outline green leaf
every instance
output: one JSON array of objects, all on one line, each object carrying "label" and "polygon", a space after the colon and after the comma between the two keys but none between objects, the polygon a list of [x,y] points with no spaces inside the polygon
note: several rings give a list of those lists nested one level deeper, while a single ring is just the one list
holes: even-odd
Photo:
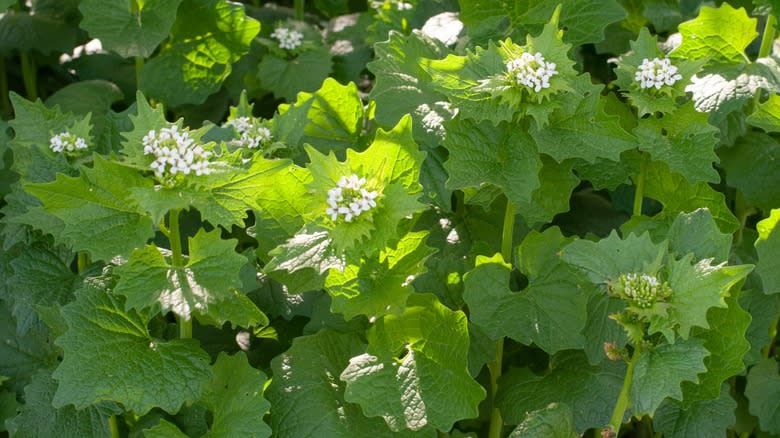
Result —
[{"label": "green leaf", "polygon": [[305,142],[311,145],[325,154],[331,150],[342,156],[346,150],[358,144],[363,124],[364,111],[357,87],[353,82],[343,86],[331,78],[326,78],[319,89],[312,93],[300,92],[292,105],[280,105],[279,114],[275,119],[277,139],[293,145],[302,146]]},{"label": "green leaf", "polygon": [[670,252],[679,257],[692,253],[697,260],[711,258],[716,262],[722,262],[727,261],[731,247],[732,235],[720,231],[708,209],[698,209],[690,213],[680,213],[671,225],[668,234]]},{"label": "green leaf", "polygon": [[666,162],[672,172],[685,176],[690,184],[695,184],[701,181],[716,183],[720,181],[720,177],[717,171],[713,168],[712,163],[720,161],[713,150],[717,143],[717,137],[718,129],[708,124],[708,114],[695,111],[692,103],[688,103],[683,106],[679,106],[662,118],[655,116],[640,119],[638,125],[634,131],[639,142],[639,149],[648,152],[653,160]]},{"label": "green leaf", "polygon": [[221,240],[219,230],[208,232],[201,230],[189,240],[189,257],[185,266],[173,266],[156,246],[152,245],[133,251],[127,263],[117,267],[113,272],[120,277],[113,292],[126,296],[126,309],[142,310],[159,308],[164,312],[172,311],[177,315],[189,321],[195,309],[209,316],[209,304],[234,298],[230,289],[242,287],[237,274],[247,260],[235,251],[236,240]]},{"label": "green leaf", "polygon": [[267,390],[266,395],[271,404],[270,423],[275,435],[281,438],[294,438],[332,436],[365,436],[388,437],[395,436],[381,419],[365,417],[359,406],[344,401],[345,383],[337,378],[351,358],[364,352],[364,345],[356,334],[343,334],[321,329],[316,335],[295,337],[289,349],[271,361],[274,378]]},{"label": "green leaf", "polygon": [[84,0],[79,5],[79,9],[84,17],[79,25],[89,33],[91,37],[100,39],[104,49],[114,51],[124,58],[135,57],[149,58],[161,41],[167,37],[176,18],[177,9],[182,0],[155,0],[139,2],[105,2],[98,0]]},{"label": "green leaf", "polygon": [[447,136],[444,143],[450,153],[449,158],[444,165],[450,175],[446,186],[451,189],[460,189],[468,187],[479,187],[487,183],[500,187],[509,200],[517,204],[527,204],[532,202],[532,193],[540,187],[539,172],[542,165],[535,143],[531,137],[520,124],[501,123],[496,127],[487,122],[477,123],[472,120],[459,117],[446,124]]},{"label": "green leaf", "polygon": [[704,342],[698,339],[690,339],[672,344],[664,344],[646,352],[642,352],[635,366],[629,394],[632,414],[639,417],[646,414],[652,416],[663,400],[668,397],[678,400],[683,398],[681,383],[686,381],[693,382],[697,381],[697,374],[705,371],[704,358],[710,354],[704,346]]},{"label": "green leaf", "polygon": [[332,246],[332,242],[327,230],[307,224],[299,233],[269,253],[273,258],[265,265],[264,270],[271,275],[275,271],[283,270],[292,273],[308,270],[313,270],[316,275],[326,274],[330,268],[343,269],[346,262],[336,252]]},{"label": "green leaf", "polygon": [[[744,8],[735,9],[726,2],[718,8],[702,6],[696,19],[679,24],[679,30],[682,36],[682,44],[676,48],[672,54],[673,57],[692,59],[709,58],[713,61],[732,63],[750,62],[744,51],[749,44],[757,37],[756,26],[757,20],[748,16]],[[729,26],[723,26],[726,22]]]},{"label": "green leaf", "polygon": [[767,101],[758,104],[754,112],[747,117],[747,122],[754,126],[762,129],[768,133],[780,132],[780,95],[775,94],[771,94]]},{"label": "green leaf", "polygon": [[196,317],[201,324],[208,324],[217,327],[221,327],[226,323],[230,322],[233,329],[237,327],[252,328],[266,327],[269,323],[269,319],[254,303],[251,299],[236,289],[232,289],[227,295],[217,302],[210,304],[207,309],[196,309],[194,313]]},{"label": "green leaf", "polygon": [[431,83],[431,77],[418,63],[418,59],[442,59],[448,51],[444,45],[436,40],[432,40],[417,32],[406,35],[396,32],[390,32],[388,40],[374,44],[374,60],[367,64],[367,68],[375,75],[376,81],[369,96],[376,104],[377,108],[375,119],[381,126],[393,126],[406,114],[412,114],[415,140],[429,147],[436,147],[444,137],[442,122],[453,118],[453,111],[445,97],[435,91]]},{"label": "green leaf", "polygon": [[614,320],[610,316],[618,313],[625,309],[624,301],[593,290],[588,294],[590,295],[587,308],[587,322],[582,332],[585,339],[585,352],[591,365],[596,365],[608,359],[605,348],[609,346],[624,346],[628,341],[626,331]]},{"label": "green leaf", "polygon": [[189,436],[184,433],[175,425],[163,419],[160,419],[159,423],[153,427],[143,430],[143,438],[185,438]]},{"label": "green leaf", "polygon": [[[100,279],[95,279],[96,284],[89,285],[77,292],[77,300],[61,308],[70,329],[55,342],[64,350],[64,358],[52,376],[60,382],[52,404],[58,408],[72,403],[78,410],[100,401],[115,401],[139,415],[143,415],[157,406],[169,413],[176,413],[183,403],[197,400],[204,386],[211,377],[208,355],[198,347],[198,341],[191,339],[162,340],[152,337],[147,328],[148,314],[134,311],[126,312],[124,300],[106,290]],[[122,384],[117,386],[118,375]]]},{"label": "green leaf", "polygon": [[187,103],[199,104],[204,102],[208,96],[218,91],[224,81],[231,72],[231,64],[237,61],[249,51],[250,44],[260,30],[260,23],[252,18],[246,16],[242,5],[222,0],[183,0],[171,30],[171,39],[159,54],[146,63],[141,75],[140,88],[149,96],[175,106]]},{"label": "green leaf", "polygon": [[311,50],[307,50],[291,59],[285,59],[271,54],[264,56],[257,68],[257,78],[261,87],[273,92],[276,97],[283,98],[289,102],[294,101],[298,92],[312,92],[318,89],[331,72],[333,65],[331,55],[327,48],[323,46],[316,46]]},{"label": "green leaf", "polygon": [[17,414],[21,405],[17,400],[17,396],[15,392],[4,390],[0,390],[0,432],[7,432],[9,426]]},{"label": "green leaf", "polygon": [[625,371],[625,363],[607,361],[598,366],[590,366],[583,352],[575,351],[564,351],[551,358],[549,367],[545,375],[536,375],[527,368],[512,368],[499,379],[499,389],[496,402],[506,423],[511,424],[520,423],[527,412],[543,409],[551,403],[560,403],[565,405],[583,407],[573,410],[575,431],[580,434],[593,427],[604,427],[609,421],[609,416],[620,391]]},{"label": "green leaf", "polygon": [[85,409],[78,410],[72,406],[65,406],[57,409],[52,406],[52,401],[57,389],[57,383],[48,373],[40,372],[34,376],[31,383],[25,387],[25,402],[19,410],[19,414],[8,422],[10,435],[19,438],[30,438],[52,436],[67,438],[102,438],[110,436],[109,418],[114,412],[105,404],[90,406]]},{"label": "green leaf", "polygon": [[718,397],[721,386],[725,380],[742,372],[745,368],[744,357],[750,349],[750,344],[745,337],[746,333],[751,322],[751,315],[740,307],[736,295],[726,298],[728,308],[724,309],[720,308],[711,309],[708,314],[709,330],[696,330],[692,333],[696,338],[704,340],[704,347],[711,353],[704,361],[708,372],[699,375],[698,384],[683,382],[682,386],[684,398],[682,408],[687,409],[700,400],[714,399]]},{"label": "green leaf", "polygon": [[600,42],[605,38],[604,31],[608,24],[622,20],[626,15],[625,10],[615,0],[563,0],[559,2],[548,2],[541,0],[510,1],[506,0],[460,1],[460,16],[469,31],[470,37],[478,43],[507,36],[517,40],[522,39],[526,34],[538,32],[549,19],[557,5],[561,3],[561,25],[569,29],[564,36],[564,40],[574,45]]},{"label": "green leaf", "polygon": [[728,296],[730,288],[745,278],[752,270],[752,265],[745,265],[725,266],[725,264],[712,265],[712,260],[706,259],[693,263],[693,253],[678,259],[671,259],[666,262],[669,284],[672,289],[672,296],[666,301],[672,305],[669,311],[670,318],[678,324],[677,332],[686,340],[692,327],[710,328],[707,318],[708,310],[713,307],[727,308],[724,297]]},{"label": "green leaf", "polygon": [[728,185],[737,189],[742,193],[747,204],[758,207],[764,211],[768,211],[775,207],[780,206],[780,189],[775,185],[767,185],[765,181],[771,181],[774,176],[780,173],[780,144],[770,136],[759,132],[749,132],[748,134],[738,139],[733,147],[721,148],[719,152],[723,167],[726,171],[726,181]]},{"label": "green leaf", "polygon": [[645,196],[660,201],[664,207],[660,214],[655,216],[655,220],[671,220],[681,212],[690,212],[700,208],[707,208],[715,220],[721,232],[731,234],[740,228],[740,223],[734,216],[726,204],[724,195],[714,190],[705,182],[689,183],[685,177],[670,172],[666,164],[658,162],[649,162],[646,168],[645,181]]},{"label": "green leaf", "polygon": [[268,437],[272,434],[269,426],[263,421],[263,417],[270,407],[270,403],[261,396],[267,379],[264,374],[250,365],[244,352],[239,352],[232,356],[222,353],[218,356],[213,368],[213,379],[203,387],[203,394],[199,402],[209,409],[213,414],[213,420],[209,432],[203,436],[210,438],[225,437]]},{"label": "green leaf", "polygon": [[[460,311],[454,312],[439,303],[433,295],[416,294],[409,297],[405,312],[401,316],[388,315],[377,321],[369,330],[367,353],[351,357],[348,367],[341,374],[341,380],[346,382],[345,400],[360,404],[367,417],[382,416],[393,431],[400,431],[404,429],[421,430],[427,426],[448,431],[457,420],[478,416],[478,403],[485,397],[485,389],[471,378],[468,372],[467,361],[469,340],[466,316]],[[449,397],[457,392],[458,398]]]},{"label": "green leaf", "polygon": [[712,400],[704,400],[695,402],[685,410],[678,402],[669,399],[665,400],[657,410],[653,418],[653,427],[665,437],[672,438],[707,438],[718,436],[735,424],[736,420],[735,411],[737,404],[729,394],[727,384],[720,390],[721,394],[719,398]]},{"label": "green leaf", "polygon": [[521,424],[517,426],[509,436],[509,438],[572,438],[580,436],[574,430],[572,409],[564,404],[552,403],[545,408],[526,413],[526,416]]},{"label": "green leaf", "polygon": [[756,271],[761,278],[763,289],[765,294],[775,294],[780,293],[780,229],[776,226],[780,220],[780,209],[773,209],[769,217],[762,220],[756,226],[759,236],[755,243],[756,250],[759,259],[756,265]]},{"label": "green leaf", "polygon": [[778,374],[778,362],[773,358],[769,358],[763,360],[752,368],[748,374],[747,379],[747,385],[745,389],[745,395],[749,401],[749,412],[757,417],[762,430],[766,431],[772,434],[780,434],[780,406],[777,402],[780,397],[780,374]]},{"label": "green leaf", "polygon": [[11,379],[6,385],[10,385],[15,392],[20,393],[39,369],[50,369],[58,363],[58,353],[52,346],[48,331],[42,324],[38,324],[23,334],[19,334],[16,323],[10,311],[6,307],[4,302],[0,301],[0,339],[4,339],[0,344],[0,376],[5,376]]},{"label": "green leaf", "polygon": [[33,10],[26,12],[11,10],[4,13],[0,20],[0,53],[7,57],[12,51],[18,51],[28,53],[36,51],[46,55],[64,53],[69,53],[77,43],[78,37],[78,27],[73,23],[65,21],[65,16],[69,12],[66,5],[58,4],[59,11],[55,14],[36,11],[37,4],[44,4],[48,2],[32,2]]},{"label": "green leaf", "polygon": [[528,225],[551,222],[557,214],[568,211],[570,207],[570,198],[574,190],[580,183],[579,179],[572,171],[573,162],[569,161],[560,164],[546,155],[541,155],[542,166],[539,175],[540,186],[531,195],[531,203],[516,203],[516,210]]},{"label": "green leaf", "polygon": [[335,269],[330,271],[324,285],[326,290],[333,300],[331,306],[332,312],[343,314],[345,319],[349,320],[358,315],[365,315],[372,321],[386,314],[402,314],[408,296],[414,292],[412,282],[416,276],[426,272],[425,261],[435,251],[424,244],[429,232],[421,231],[408,233],[400,240],[395,248],[387,248],[380,252],[378,258],[361,259],[359,263],[349,263],[341,270]]},{"label": "green leaf", "polygon": [[469,307],[471,321],[483,330],[494,340],[507,336],[525,344],[534,343],[550,355],[560,350],[583,348],[584,340],[580,332],[585,327],[587,298],[579,289],[570,267],[560,261],[556,254],[569,240],[563,237],[558,229],[554,227],[542,233],[531,231],[518,249],[519,269],[530,279],[528,288],[519,292],[512,292],[509,288],[511,266],[503,262],[499,253],[491,258],[478,255],[475,268],[466,274],[464,280],[464,299]]},{"label": "green leaf", "polygon": [[149,186],[152,182],[145,179],[134,169],[107,160],[95,155],[93,169],[82,167],[82,174],[78,177],[58,175],[55,182],[43,184],[26,184],[25,189],[40,199],[46,212],[62,221],[62,229],[52,229],[44,224],[44,231],[53,233],[62,242],[76,251],[87,251],[94,260],[109,260],[117,255],[127,255],[135,248],[141,247],[153,234],[151,220],[137,211],[136,206],[129,202],[131,188]]}]

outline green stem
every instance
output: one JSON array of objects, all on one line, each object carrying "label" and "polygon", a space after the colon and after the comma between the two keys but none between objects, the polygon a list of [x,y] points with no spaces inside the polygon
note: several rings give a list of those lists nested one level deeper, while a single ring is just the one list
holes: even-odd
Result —
[{"label": "green stem", "polygon": [[115,415],[111,415],[109,418],[109,424],[111,436],[111,438],[118,438],[120,437],[118,425],[117,420]]},{"label": "green stem", "polygon": [[633,206],[633,216],[638,217],[642,215],[642,207],[644,192],[645,178],[647,163],[647,158],[644,153],[640,152],[641,155],[640,168],[639,172],[635,180],[635,192]]},{"label": "green stem", "polygon": [[[179,221],[180,209],[174,209],[169,211],[169,238],[172,255],[172,263],[175,268],[180,268],[184,266],[184,260],[182,250],[180,227]],[[192,337],[192,320],[179,317],[177,317],[179,328],[179,335],[181,339],[187,339]]]},{"label": "green stem", "polygon": [[[775,36],[775,26],[777,21],[773,13],[768,14],[764,29],[758,56],[759,59],[770,55],[772,50]],[[753,107],[756,108],[759,102],[761,94],[760,90],[757,90],[753,101]]]},{"label": "green stem", "polygon": [[82,273],[90,263],[89,255],[85,252],[81,251],[77,253],[77,268],[79,273]]},{"label": "green stem", "polygon": [[33,58],[26,52],[22,52],[20,55],[20,63],[22,68],[23,80],[27,97],[28,99],[33,101],[38,99],[36,70]]},{"label": "green stem", "polygon": [[135,71],[136,85],[136,89],[140,89],[141,78],[141,74],[144,67],[144,58],[142,57],[135,57]]},{"label": "green stem", "polygon": [[302,21],[304,17],[304,0],[294,0],[295,17],[297,21]]},{"label": "green stem", "polygon": [[5,57],[0,56],[0,95],[1,115],[9,115],[11,111],[10,104],[8,97],[9,92],[7,74],[5,62]]},{"label": "green stem", "polygon": [[776,337],[778,332],[777,328],[780,323],[780,313],[778,313],[775,318],[773,323],[770,327],[770,337],[771,341],[765,348],[763,352],[766,359],[772,357],[773,349],[776,342]]},{"label": "green stem", "polygon": [[508,199],[504,219],[502,233],[502,239],[501,252],[505,262],[511,264],[512,260],[513,228],[514,229],[516,206]]},{"label": "green stem", "polygon": [[623,422],[626,410],[629,404],[629,393],[633,376],[634,367],[640,355],[640,351],[637,347],[634,351],[628,365],[621,390],[610,420],[609,425],[610,429],[617,435]]}]

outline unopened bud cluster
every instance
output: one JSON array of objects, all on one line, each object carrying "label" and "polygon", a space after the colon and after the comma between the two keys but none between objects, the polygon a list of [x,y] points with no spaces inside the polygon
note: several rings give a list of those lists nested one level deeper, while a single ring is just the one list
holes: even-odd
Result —
[{"label": "unopened bud cluster", "polygon": [[518,58],[510,60],[506,65],[507,70],[510,74],[516,84],[525,86],[538,92],[544,88],[549,88],[551,77],[558,74],[555,63],[546,62],[541,53],[537,52],[535,55],[525,52]]},{"label": "unopened bud cluster", "polygon": [[668,58],[661,59],[655,57],[652,61],[645,58],[635,74],[635,80],[639,81],[641,89],[647,89],[652,88],[659,89],[665,85],[672,85],[683,77],[678,72],[678,68],[672,64]]},{"label": "unopened bud cluster", "polygon": [[223,126],[232,126],[240,136],[239,139],[233,141],[232,144],[242,147],[254,149],[267,144],[272,140],[272,135],[269,129],[258,124],[253,118],[242,116],[229,121]]},{"label": "unopened bud cluster", "polygon": [[632,306],[643,309],[647,309],[651,307],[658,301],[662,301],[670,296],[672,291],[667,282],[660,282],[656,276],[645,274],[630,273],[620,275],[617,280],[617,284],[613,285],[612,290],[614,294],[628,301]]},{"label": "unopened bud cluster", "polygon": [[279,41],[279,47],[285,49],[294,50],[302,44],[304,36],[300,31],[283,27],[280,27],[275,29],[270,36]]},{"label": "unopened bud cluster", "polygon": [[65,152],[71,153],[79,150],[83,150],[89,147],[84,139],[66,131],[55,135],[50,138],[50,146],[51,150],[58,153]]},{"label": "unopened bud cluster", "polygon": [[206,151],[191,138],[187,130],[180,130],[175,124],[168,128],[163,128],[158,131],[154,130],[149,131],[143,139],[144,155],[153,155],[155,160],[149,165],[159,179],[180,174],[188,175],[192,173],[199,176],[211,173],[208,160],[212,153]]},{"label": "unopened bud cluster", "polygon": [[357,217],[377,206],[376,199],[379,194],[375,191],[369,191],[363,187],[367,180],[354,174],[349,176],[342,176],[335,187],[329,190],[327,202],[329,206],[325,211],[335,222],[341,214],[346,222],[350,222]]}]

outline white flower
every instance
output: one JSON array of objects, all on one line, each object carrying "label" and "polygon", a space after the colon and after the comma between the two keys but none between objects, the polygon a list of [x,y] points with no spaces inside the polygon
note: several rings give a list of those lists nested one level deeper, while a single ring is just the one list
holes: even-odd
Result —
[{"label": "white flower", "polygon": [[231,120],[225,123],[224,127],[232,126],[239,134],[240,138],[231,142],[233,144],[240,147],[255,148],[271,143],[272,137],[271,131],[267,128],[259,125],[255,119],[249,117],[243,116]]},{"label": "white flower", "polygon": [[639,82],[642,89],[654,88],[659,89],[665,85],[672,85],[683,77],[678,72],[678,68],[672,64],[668,58],[661,59],[657,58],[650,60],[644,58],[635,75],[635,80]]},{"label": "white flower", "polygon": [[275,29],[271,36],[279,41],[279,47],[285,49],[294,50],[302,44],[304,35],[299,30],[292,30],[282,27],[280,27]]},{"label": "white flower", "polygon": [[345,222],[350,222],[355,218],[377,206],[376,199],[379,194],[375,191],[369,191],[363,187],[367,180],[354,174],[349,176],[342,176],[335,187],[328,191],[328,197],[327,201],[328,205],[326,212],[330,217],[334,221],[338,220],[339,216],[343,214]]},{"label": "white flower", "polygon": [[55,135],[50,138],[50,147],[52,151],[59,153],[64,151],[70,153],[74,152],[78,150],[83,150],[88,148],[86,141],[82,138],[70,133],[66,131],[60,133]]},{"label": "white flower", "polygon": [[534,56],[525,51],[519,58],[511,59],[506,65],[507,70],[518,85],[524,85],[538,93],[541,89],[550,87],[549,81],[551,77],[558,74],[555,63],[546,62],[541,53],[537,52]]},{"label": "white flower", "polygon": [[149,165],[158,178],[172,177],[178,174],[188,175],[193,173],[198,176],[211,173],[208,160],[212,153],[206,151],[191,138],[187,129],[180,131],[175,124],[168,128],[163,128],[158,131],[153,130],[149,131],[142,141],[145,155],[153,155],[156,159]]}]

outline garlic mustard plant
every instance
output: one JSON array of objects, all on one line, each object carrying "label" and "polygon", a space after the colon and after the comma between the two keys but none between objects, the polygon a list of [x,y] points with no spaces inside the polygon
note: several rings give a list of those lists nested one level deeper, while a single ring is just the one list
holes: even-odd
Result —
[{"label": "garlic mustard plant", "polygon": [[539,51],[533,55],[525,51],[519,58],[513,59],[506,63],[506,68],[512,80],[518,85],[525,86],[537,92],[550,87],[549,81],[553,76],[558,74],[555,63],[547,62]]},{"label": "garlic mustard plant", "polygon": [[628,302],[633,306],[642,309],[649,309],[658,301],[662,301],[671,296],[672,291],[667,282],[662,282],[655,276],[647,274],[629,273],[619,275],[617,282],[612,288],[612,293]]},{"label": "garlic mustard plant", "polygon": [[269,129],[263,126],[255,119],[250,117],[242,116],[231,120],[225,123],[223,127],[231,127],[236,130],[240,137],[232,141],[231,144],[252,149],[256,149],[271,142],[272,140],[272,135]]},{"label": "garlic mustard plant", "polygon": [[283,49],[294,50],[298,48],[302,44],[304,36],[300,31],[283,27],[277,27],[270,36],[279,41],[279,47]]},{"label": "garlic mustard plant", "polygon": [[51,137],[50,142],[50,146],[51,150],[57,153],[65,152],[68,153],[72,153],[80,150],[84,150],[88,148],[88,146],[84,138],[79,137],[69,132],[65,131]]},{"label": "garlic mustard plant", "polygon": [[682,79],[682,75],[678,74],[678,68],[672,64],[668,58],[655,58],[651,60],[644,58],[635,75],[635,80],[639,82],[641,89],[647,89],[652,88],[659,89],[665,85],[672,85],[677,81]]},{"label": "garlic mustard plant", "polygon": [[188,175],[192,173],[198,176],[211,173],[208,159],[212,156],[211,152],[205,150],[190,137],[188,130],[180,130],[175,124],[168,128],[163,128],[158,131],[154,130],[149,131],[143,139],[144,154],[153,156],[154,160],[150,165],[156,176],[162,179],[169,179],[179,174]]},{"label": "garlic mustard plant", "polygon": [[337,221],[341,214],[345,222],[350,222],[355,218],[377,206],[376,199],[379,194],[375,191],[370,191],[365,188],[366,179],[353,174],[349,176],[342,176],[335,187],[329,190],[327,202],[329,206],[326,211],[333,221]]}]

